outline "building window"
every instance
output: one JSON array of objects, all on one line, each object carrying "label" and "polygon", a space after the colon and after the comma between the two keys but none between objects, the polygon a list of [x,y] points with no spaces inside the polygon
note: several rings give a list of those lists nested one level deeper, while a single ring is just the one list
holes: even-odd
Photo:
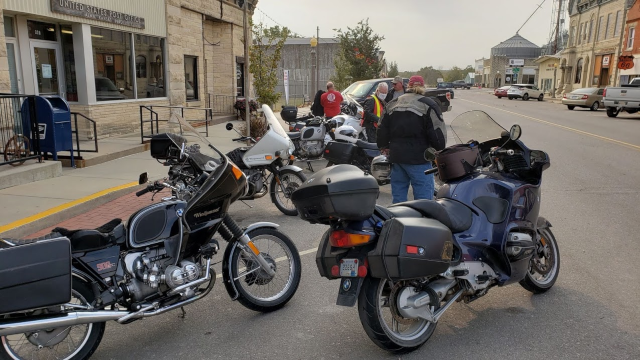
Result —
[{"label": "building window", "polygon": [[575,31],[575,26],[572,26],[570,29],[570,46],[574,46],[576,42],[575,39],[576,36]]},{"label": "building window", "polygon": [[576,66],[576,70],[575,79],[574,83],[579,84],[581,83],[581,80],[583,68],[583,58],[579,59]]},{"label": "building window", "polygon": [[[146,78],[147,69],[146,57],[141,55],[137,55],[136,58],[135,65],[136,63],[136,78]],[[137,47],[136,50],[138,50]]]},{"label": "building window", "polygon": [[186,99],[188,101],[198,100],[198,76],[197,57],[191,56],[184,56],[185,77]]},{"label": "building window", "polygon": [[134,45],[136,56],[136,70],[137,92],[138,98],[153,98],[166,97],[164,75],[164,40],[157,38],[141,35],[136,35],[136,40]]},{"label": "building window", "polygon": [[600,16],[599,19],[598,24],[597,37],[597,41],[598,41],[602,40],[604,33],[604,29],[605,31],[603,24],[604,20],[604,16]]},{"label": "building window", "polygon": [[581,44],[582,40],[583,26],[582,22],[579,27],[579,30],[577,38],[577,44]]},{"label": "building window", "polygon": [[64,70],[66,90],[66,99],[71,102],[78,101],[78,92],[76,76],[75,56],[74,53],[72,29],[70,26],[61,26],[61,32],[62,52],[64,64]]},{"label": "building window", "polygon": [[612,14],[611,13],[607,15],[607,19],[605,29],[604,35],[604,39],[606,39],[610,37],[609,27],[611,23]]},{"label": "building window", "polygon": [[5,16],[4,17],[4,25],[5,37],[15,37],[14,22],[14,21],[13,17]]},{"label": "building window", "polygon": [[627,49],[632,49],[633,47],[635,35],[635,27],[630,27],[628,32]]},{"label": "building window", "polygon": [[94,61],[96,96],[97,101],[107,101],[131,99],[135,98],[133,81],[134,81],[131,58],[132,50],[130,34],[118,31],[91,27],[92,39],[92,45]]},{"label": "building window", "polygon": [[53,41],[57,41],[56,30],[56,25],[54,24],[40,22],[28,20],[27,22],[28,28],[28,34],[30,39],[42,40]]},{"label": "building window", "polygon": [[619,36],[621,31],[622,25],[622,11],[618,10],[616,15],[616,19],[614,31],[614,36]]},{"label": "building window", "polygon": [[591,19],[590,22],[589,27],[588,42],[591,42],[592,40],[593,24],[593,19]]}]

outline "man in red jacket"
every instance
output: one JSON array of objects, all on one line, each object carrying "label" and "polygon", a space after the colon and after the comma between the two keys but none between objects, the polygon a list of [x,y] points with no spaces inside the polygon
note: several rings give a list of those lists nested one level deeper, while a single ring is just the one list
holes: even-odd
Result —
[{"label": "man in red jacket", "polygon": [[321,95],[321,103],[324,109],[325,115],[327,118],[331,118],[335,116],[340,114],[341,110],[340,105],[343,100],[342,94],[334,89],[334,84],[331,82],[327,82],[327,92]]}]

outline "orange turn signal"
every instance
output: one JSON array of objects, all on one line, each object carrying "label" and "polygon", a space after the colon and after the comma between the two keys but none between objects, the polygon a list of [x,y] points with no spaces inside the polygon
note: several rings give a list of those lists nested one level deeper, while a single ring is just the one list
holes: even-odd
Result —
[{"label": "orange turn signal", "polygon": [[260,253],[260,252],[254,244],[250,241],[249,241],[247,245],[252,251],[255,255],[259,255]]},{"label": "orange turn signal", "polygon": [[237,181],[239,179],[243,176],[243,173],[238,167],[233,164],[231,164],[232,168],[232,171]]},{"label": "orange turn signal", "polygon": [[337,231],[333,231],[330,236],[330,242],[332,246],[337,247],[351,247],[361,245],[368,243],[371,239],[373,235],[361,234],[356,234],[348,233],[342,229]]},{"label": "orange turn signal", "polygon": [[272,160],[273,158],[274,157],[270,155],[266,155],[265,158],[267,160]]}]

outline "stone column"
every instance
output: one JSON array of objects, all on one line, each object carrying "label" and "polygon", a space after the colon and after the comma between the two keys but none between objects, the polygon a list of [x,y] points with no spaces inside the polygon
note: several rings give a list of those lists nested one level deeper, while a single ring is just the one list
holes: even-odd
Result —
[{"label": "stone column", "polygon": [[[8,62],[6,44],[4,30],[0,32],[0,92],[9,93],[11,92],[11,84],[9,72],[9,64]],[[3,14],[4,4],[4,0],[0,0],[0,26],[4,29],[4,19]]]}]

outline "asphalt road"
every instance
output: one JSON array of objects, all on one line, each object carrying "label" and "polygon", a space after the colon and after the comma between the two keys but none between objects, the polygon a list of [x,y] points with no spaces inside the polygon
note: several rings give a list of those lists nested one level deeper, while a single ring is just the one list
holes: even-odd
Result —
[{"label": "asphalt road", "polygon": [[[640,273],[636,255],[640,252],[640,224],[637,211],[640,200],[640,116],[624,116],[610,120],[603,111],[569,110],[560,105],[546,102],[497,99],[483,90],[459,90],[452,102],[453,111],[445,115],[447,122],[467,110],[484,110],[506,129],[516,122],[523,127],[522,139],[529,147],[541,149],[549,153],[553,165],[544,173],[542,213],[552,224],[561,252],[560,276],[554,288],[545,294],[534,296],[517,285],[493,289],[484,297],[470,304],[455,303],[441,319],[435,333],[423,348],[401,358],[412,359],[640,359],[640,312],[638,308]],[[241,203],[233,204],[231,214],[244,225],[257,221],[272,221],[280,224],[282,230],[293,239],[302,255],[302,280],[296,295],[285,308],[270,314],[255,313],[230,300],[222,284],[218,283],[208,298],[187,307],[187,319],[181,319],[178,311],[126,325],[110,324],[93,359],[241,359],[254,358],[277,359],[384,359],[399,358],[381,350],[370,341],[361,326],[356,308],[337,307],[335,303],[339,282],[323,279],[318,274],[315,263],[315,250],[325,226],[310,225],[297,218],[282,216],[266,197],[247,206]],[[390,204],[390,189],[387,185],[382,191],[379,203]]]}]

